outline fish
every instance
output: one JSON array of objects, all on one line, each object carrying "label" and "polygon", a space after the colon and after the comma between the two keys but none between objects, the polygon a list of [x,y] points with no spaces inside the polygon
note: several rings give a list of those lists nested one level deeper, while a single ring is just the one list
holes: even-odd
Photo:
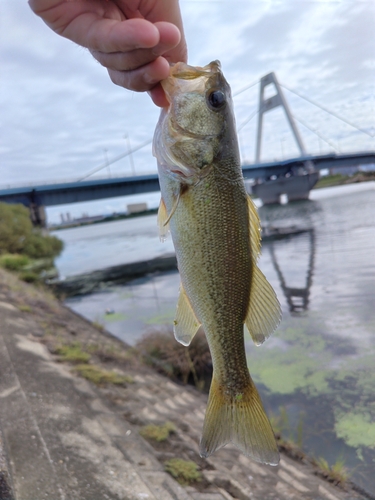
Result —
[{"label": "fish", "polygon": [[191,66],[181,62],[170,67],[170,76],[161,82],[169,105],[162,109],[153,140],[153,154],[157,159],[161,198],[157,219],[161,241],[171,234],[175,250],[181,282],[173,327],[176,340],[185,346],[189,345],[200,326],[204,330],[212,357],[213,373],[199,448],[200,455],[205,458],[228,443],[232,443],[245,455],[261,463],[278,465],[279,453],[273,431],[259,395],[248,369],[245,348],[245,329],[249,332],[256,346],[262,344],[278,326],[281,318],[281,310],[275,292],[257,265],[261,247],[261,228],[257,210],[245,188],[241,167],[230,86],[223,75],[219,61],[214,61],[203,67]]}]

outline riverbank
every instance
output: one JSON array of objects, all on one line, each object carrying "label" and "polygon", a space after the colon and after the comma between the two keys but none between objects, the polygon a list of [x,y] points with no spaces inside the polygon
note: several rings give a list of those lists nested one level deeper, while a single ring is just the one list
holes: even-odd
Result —
[{"label": "riverbank", "polygon": [[[305,458],[297,461],[282,453],[280,467],[261,466],[243,456],[234,448],[227,446],[205,461],[197,453],[207,397],[191,387],[177,385],[144,365],[132,349],[66,308],[48,292],[22,282],[10,273],[0,270],[0,432],[3,438],[5,455],[1,461],[0,477],[18,500],[66,499],[73,500],[92,500],[96,498],[165,500],[296,499],[352,500],[364,498],[349,483],[344,490],[318,477],[318,470]],[[12,496],[0,488],[0,500],[11,500]],[[179,479],[188,486],[181,486],[166,469],[173,473],[180,472]],[[183,459],[180,463],[172,459]]]}]

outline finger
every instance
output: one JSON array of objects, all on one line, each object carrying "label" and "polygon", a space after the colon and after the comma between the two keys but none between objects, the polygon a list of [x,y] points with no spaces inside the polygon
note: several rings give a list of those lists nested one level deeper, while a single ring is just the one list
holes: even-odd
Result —
[{"label": "finger", "polygon": [[109,76],[114,84],[139,92],[150,90],[163,79],[167,78],[169,75],[169,65],[165,58],[159,56],[157,59],[146,65],[131,71],[120,71],[108,69]]},{"label": "finger", "polygon": [[156,106],[161,107],[168,107],[169,103],[165,95],[165,93],[160,83],[159,83],[154,87],[148,91],[148,93]]},{"label": "finger", "polygon": [[104,53],[123,52],[144,48],[153,48],[159,43],[160,37],[158,29],[151,23],[143,19],[131,19],[120,21],[111,19],[101,18],[96,13],[84,13],[72,20],[64,29],[61,33],[64,36],[87,48]]},{"label": "finger", "polygon": [[[159,30],[160,37],[160,41],[158,45],[153,50],[167,59],[170,63],[183,62],[187,62],[187,47],[186,42],[182,28],[179,29],[173,24],[165,22],[157,22],[153,25]],[[162,47],[162,44],[167,44],[168,42],[170,46],[167,51],[163,52],[157,52],[159,47]]]},{"label": "finger", "polygon": [[153,61],[160,55],[169,54],[171,50],[179,44],[181,37],[178,28],[169,23],[157,23],[157,27],[160,36],[159,43],[154,47],[150,49],[137,49],[132,51],[124,52],[107,53],[93,50],[90,50],[94,58],[98,60],[102,65],[110,69],[121,71],[125,71],[132,70],[145,65]]}]

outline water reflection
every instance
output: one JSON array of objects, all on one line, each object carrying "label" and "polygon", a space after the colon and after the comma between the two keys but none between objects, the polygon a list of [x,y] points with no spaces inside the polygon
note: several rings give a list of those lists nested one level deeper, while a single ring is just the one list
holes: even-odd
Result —
[{"label": "water reflection", "polygon": [[[299,287],[293,286],[288,286],[283,272],[278,260],[277,253],[277,249],[280,245],[276,242],[271,242],[267,245],[271,256],[271,261],[274,267],[280,282],[281,288],[285,297],[291,313],[299,313],[308,309],[310,292],[314,270],[315,254],[315,236],[314,229],[307,229],[302,234],[303,238],[307,235],[309,243],[308,246],[308,259],[307,268],[305,275],[304,286]],[[288,239],[294,238],[301,239],[301,233],[296,236],[290,236]],[[299,279],[303,278],[303,272],[299,272]]]},{"label": "water reflection", "polygon": [[[317,201],[305,201],[277,207],[261,207],[260,214],[263,226],[283,229],[296,228],[301,232],[272,242],[263,242],[263,252],[259,262],[260,268],[275,289],[283,309],[283,318],[280,328],[262,347],[256,348],[248,336],[246,343],[250,371],[269,410],[278,414],[281,406],[285,408],[292,426],[296,427],[302,411],[303,415],[303,447],[310,455],[325,457],[332,465],[341,455],[352,474],[352,479],[370,492],[375,493],[375,402],[374,398],[375,376],[375,318],[374,314],[375,294],[375,189],[357,193],[353,186],[349,192],[347,186],[341,196],[319,194]],[[129,286],[72,300],[69,306],[91,319],[101,321],[111,332],[133,345],[147,328],[173,321],[178,293],[179,279],[178,272],[142,278]],[[107,235],[106,264],[111,265],[113,258],[118,258],[119,246],[112,246],[113,237]],[[151,236],[146,245],[150,250],[157,242],[157,236]],[[93,244],[89,242],[85,246],[85,253],[91,253]],[[115,309],[116,315],[104,315],[107,308]],[[148,221],[143,221],[145,229]],[[112,230],[120,228],[112,225]]]}]

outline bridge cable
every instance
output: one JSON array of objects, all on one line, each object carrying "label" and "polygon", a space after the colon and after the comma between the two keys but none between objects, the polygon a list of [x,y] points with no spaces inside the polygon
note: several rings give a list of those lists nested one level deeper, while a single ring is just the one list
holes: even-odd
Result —
[{"label": "bridge cable", "polygon": [[330,140],[325,138],[319,133],[315,130],[308,126],[305,122],[300,119],[299,119],[294,115],[293,114],[293,118],[309,130],[320,138],[325,142],[332,147],[338,152],[340,152],[338,148]]},{"label": "bridge cable", "polygon": [[304,96],[282,84],[279,85],[285,88],[285,89],[312,104],[331,115],[347,124],[361,132],[371,137],[373,139],[374,135],[367,131],[356,126],[356,125],[341,117],[334,112],[333,112],[310,99]]},{"label": "bridge cable", "polygon": [[232,96],[235,97],[259,83],[259,80],[258,80],[254,82],[233,93]]},{"label": "bridge cable", "polygon": [[132,149],[113,158],[112,160],[108,161],[92,170],[81,178],[76,181],[80,182],[86,179],[97,172],[101,170],[123,158],[135,152],[152,143],[153,140],[151,139],[137,146]]},{"label": "bridge cable", "polygon": [[258,109],[257,109],[240,125],[237,129],[237,133],[241,131],[245,126],[246,125],[258,114]]},{"label": "bridge cable", "polygon": [[[110,165],[131,154],[135,152],[152,143],[152,139],[151,139],[127,152],[117,156],[110,161],[100,165],[76,181],[80,182]],[[233,96],[234,97],[251,88],[260,82],[256,81],[251,84],[246,86],[239,90],[234,93]],[[238,133],[258,112],[258,110],[253,114],[237,129]]]}]

